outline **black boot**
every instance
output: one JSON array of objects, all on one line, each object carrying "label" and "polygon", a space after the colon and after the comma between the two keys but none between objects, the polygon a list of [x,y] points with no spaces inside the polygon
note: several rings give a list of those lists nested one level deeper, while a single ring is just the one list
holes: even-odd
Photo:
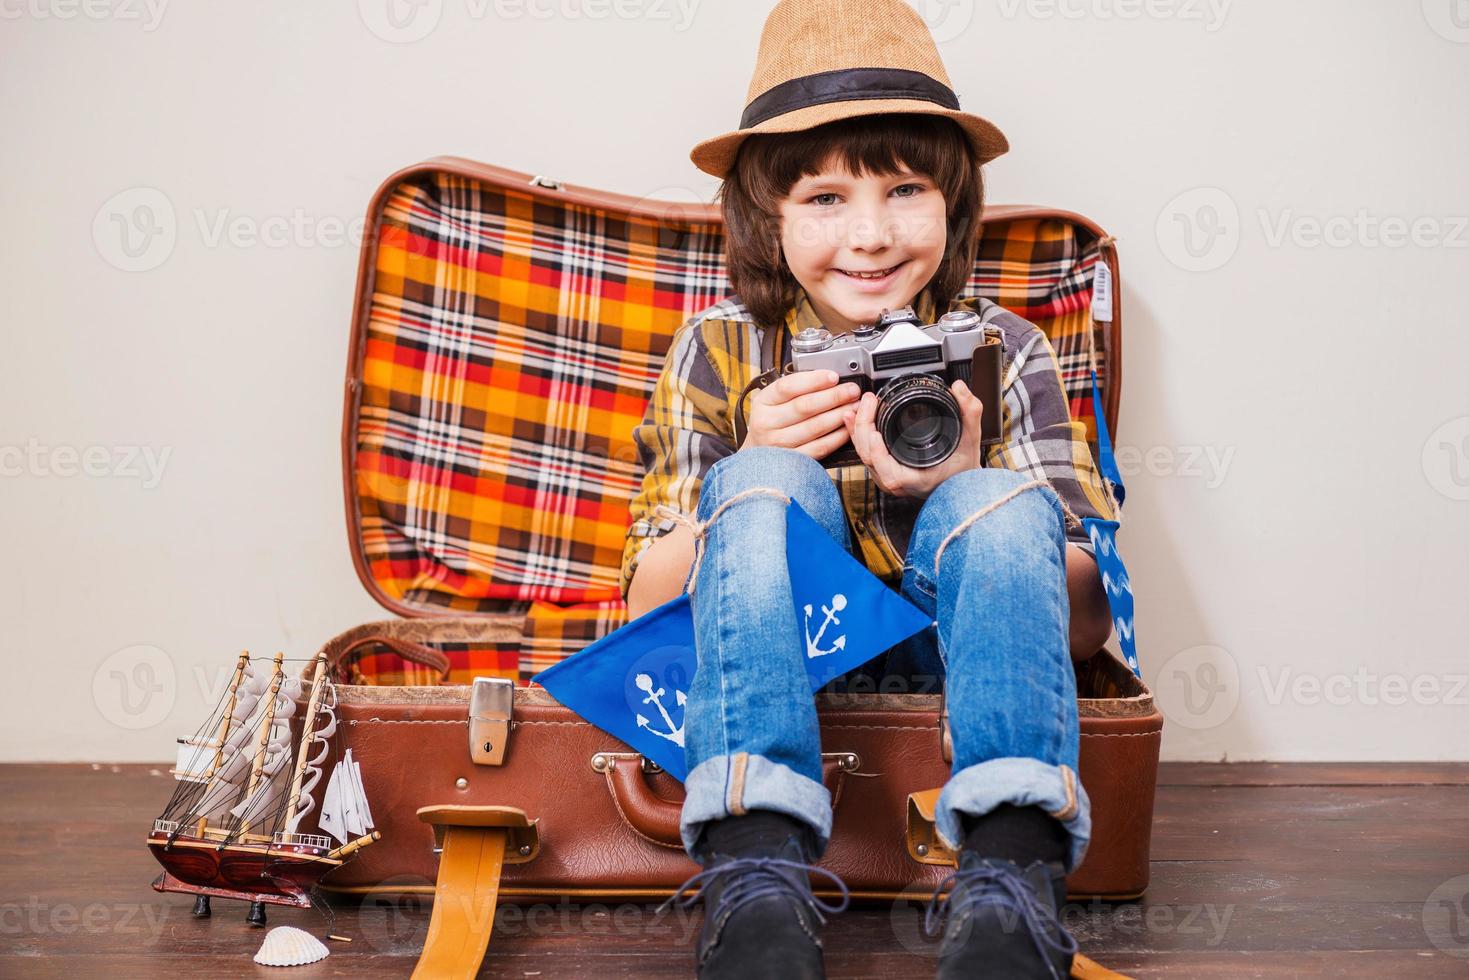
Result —
[{"label": "black boot", "polygon": [[926,927],[932,935],[939,920],[947,916],[939,956],[939,980],[951,978],[1042,978],[1064,980],[1069,976],[1077,945],[1058,918],[1065,896],[1064,856],[1069,842],[1062,826],[1039,808],[1004,805],[981,818],[963,818],[966,829],[958,870],[946,878],[933,895],[926,916]]},{"label": "black boot", "polygon": [[[705,869],[685,882],[665,905],[677,900],[684,909],[703,899],[706,913],[696,948],[697,975],[702,980],[733,978],[823,978],[824,974],[819,928],[826,921],[823,913],[837,913],[847,908],[847,889],[839,877],[810,863],[815,851],[815,838],[809,828],[798,820],[770,811],[756,811],[708,823],[695,849],[695,857]],[[842,893],[840,904],[830,904],[813,896],[809,876],[813,872],[827,877]],[[696,894],[681,899],[677,896],[697,885],[702,886]]]}]

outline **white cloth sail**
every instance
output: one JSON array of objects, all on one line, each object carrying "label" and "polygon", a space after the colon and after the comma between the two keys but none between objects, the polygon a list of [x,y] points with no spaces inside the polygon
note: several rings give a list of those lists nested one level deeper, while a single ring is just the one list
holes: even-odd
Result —
[{"label": "white cloth sail", "polygon": [[288,744],[277,742],[273,737],[266,750],[266,757],[262,766],[261,780],[254,793],[229,811],[236,818],[248,817],[253,823],[270,815],[272,806],[285,790],[284,780],[277,778],[281,773],[290,754]]},{"label": "white cloth sail", "polygon": [[318,824],[319,828],[342,844],[346,843],[348,839],[342,817],[342,778],[343,764],[340,760],[334,768],[323,796]]},{"label": "white cloth sail", "polygon": [[344,810],[344,821],[349,832],[355,837],[367,834],[372,828],[372,819],[362,781],[360,766],[353,758],[349,748],[345,754],[350,780],[350,802]]},{"label": "white cloth sail", "polygon": [[360,767],[348,749],[343,759],[336,764],[324,793],[318,826],[325,832],[344,844],[371,831],[373,823],[371,814],[363,788]]},{"label": "white cloth sail", "polygon": [[185,742],[179,744],[174,774],[177,781],[207,782],[209,770],[212,765],[216,749],[207,745],[198,745]]},{"label": "white cloth sail", "polygon": [[247,663],[239,690],[248,692],[258,698],[268,690],[271,682],[271,674],[256,670],[256,662],[252,661]]},{"label": "white cloth sail", "polygon": [[314,756],[308,756],[299,793],[296,811],[292,819],[285,829],[287,833],[296,834],[303,818],[315,810],[315,800],[313,794],[321,778],[322,772],[321,767],[330,751],[329,739],[336,733],[337,721],[334,710],[329,706],[319,708],[318,719],[325,717],[327,722],[315,731],[314,736],[316,752]]}]

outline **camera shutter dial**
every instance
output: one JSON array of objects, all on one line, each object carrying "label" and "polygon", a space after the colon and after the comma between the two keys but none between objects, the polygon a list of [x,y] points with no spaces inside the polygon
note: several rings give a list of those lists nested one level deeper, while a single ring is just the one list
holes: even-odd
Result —
[{"label": "camera shutter dial", "polygon": [[953,333],[966,331],[974,328],[979,325],[980,319],[978,314],[972,311],[955,311],[944,314],[939,321],[940,329],[946,333]]},{"label": "camera shutter dial", "polygon": [[799,332],[792,342],[793,349],[799,352],[806,353],[823,350],[831,346],[832,342],[832,335],[826,328],[808,327]]}]

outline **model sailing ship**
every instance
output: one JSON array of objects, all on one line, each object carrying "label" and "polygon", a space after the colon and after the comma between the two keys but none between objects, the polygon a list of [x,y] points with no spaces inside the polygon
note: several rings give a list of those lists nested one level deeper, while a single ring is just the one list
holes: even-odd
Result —
[{"label": "model sailing ship", "polygon": [[360,767],[347,748],[339,754],[318,806],[315,794],[326,762],[341,747],[337,729],[335,692],[323,654],[315,658],[305,710],[298,727],[292,725],[303,690],[300,680],[284,675],[282,654],[266,665],[241,653],[224,697],[198,733],[180,741],[174,794],[148,836],[148,846],[165,870],[153,884],[155,890],[196,894],[195,916],[208,917],[210,896],[251,901],[248,923],[265,924],[264,903],[311,907],[310,890],[323,875],[378,838],[362,784]]}]

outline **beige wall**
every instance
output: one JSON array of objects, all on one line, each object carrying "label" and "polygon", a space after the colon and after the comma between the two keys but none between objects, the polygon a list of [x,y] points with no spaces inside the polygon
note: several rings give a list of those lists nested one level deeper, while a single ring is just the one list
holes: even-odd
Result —
[{"label": "beige wall", "polygon": [[[382,615],[357,584],[344,542],[338,480],[339,389],[357,253],[345,234],[384,175],[431,154],[452,153],[636,195],[708,199],[715,185],[686,160],[689,146],[738,120],[766,3],[631,0],[584,7],[556,1],[427,0],[394,27],[383,4],[136,4],[129,0],[0,0],[0,188],[4,353],[0,361],[0,498],[4,515],[1,758],[74,760],[160,759],[199,721],[205,698],[240,647],[305,656],[334,631]],[[1190,759],[1465,759],[1469,725],[1469,588],[1468,180],[1469,5],[1462,0],[1214,0],[998,0],[930,4],[960,99],[1006,130],[1015,150],[989,168],[991,200],[1059,205],[1091,215],[1120,238],[1126,316],[1125,383],[1120,436],[1130,489],[1123,540],[1138,593],[1141,658],[1170,716],[1164,755]],[[132,222],[130,254],[116,222]]]}]

